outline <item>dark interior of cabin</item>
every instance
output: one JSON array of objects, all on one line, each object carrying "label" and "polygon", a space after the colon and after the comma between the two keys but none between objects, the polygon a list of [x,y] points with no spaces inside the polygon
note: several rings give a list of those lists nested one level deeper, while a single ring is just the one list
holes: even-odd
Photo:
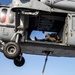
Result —
[{"label": "dark interior of cabin", "polygon": [[[68,14],[62,13],[58,13],[54,12],[56,13],[51,12],[53,13],[39,12],[40,13],[36,16],[29,16],[29,25],[27,29],[28,33],[28,39],[30,39],[30,36],[33,30],[38,31],[42,31],[43,33],[46,32],[54,32],[57,34],[49,34],[48,37],[51,38],[56,39],[60,39],[61,40],[62,34],[61,32],[60,34],[61,30],[63,32],[63,28],[65,23],[65,19],[67,15]],[[35,37],[35,41],[49,41],[47,42],[51,41],[49,42],[55,42],[53,39],[53,41],[49,39],[43,39],[39,39]],[[48,36],[46,34],[45,38]],[[57,43],[59,43],[63,42],[61,41],[60,42]],[[61,34],[61,36],[58,35]]]}]

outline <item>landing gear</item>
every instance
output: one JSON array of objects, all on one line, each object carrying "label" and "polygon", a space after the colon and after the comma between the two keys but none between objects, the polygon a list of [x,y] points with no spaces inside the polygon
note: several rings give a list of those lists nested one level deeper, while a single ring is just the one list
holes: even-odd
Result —
[{"label": "landing gear", "polygon": [[12,59],[14,60],[14,64],[19,67],[23,66],[25,62],[25,59],[22,57],[21,50],[20,46],[16,43],[14,42],[7,42],[9,43],[5,44],[4,48],[3,52],[4,50],[4,54],[7,58]]},{"label": "landing gear", "polygon": [[21,52],[20,46],[16,43],[14,42],[8,42],[4,47],[4,54],[7,58],[12,59],[16,58]]},{"label": "landing gear", "polygon": [[23,66],[25,62],[25,59],[23,57],[19,56],[18,57],[14,59],[14,64],[19,67]]},{"label": "landing gear", "polygon": [[[5,46],[1,47],[3,48],[3,52],[6,57],[10,59],[14,60],[14,64],[17,66],[23,66],[25,62],[25,60],[22,56],[21,53],[21,49],[19,45],[21,42],[21,41],[25,41],[24,40],[22,37],[24,36],[25,28],[24,30],[25,26],[24,28],[25,24],[24,22],[23,28],[21,28],[20,21],[21,17],[20,16],[20,12],[18,11],[16,11],[15,18],[16,18],[15,25],[15,32],[11,38],[10,41],[15,41],[13,42],[9,42],[3,45]],[[20,27],[20,28],[19,29],[19,27]]]}]

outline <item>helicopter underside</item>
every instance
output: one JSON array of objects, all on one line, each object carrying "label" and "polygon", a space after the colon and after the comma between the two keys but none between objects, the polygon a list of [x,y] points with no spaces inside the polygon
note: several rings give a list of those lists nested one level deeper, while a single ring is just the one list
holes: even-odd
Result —
[{"label": "helicopter underside", "polygon": [[25,43],[21,43],[22,52],[28,54],[32,54],[36,55],[34,54],[39,55],[45,55],[47,54],[44,52],[49,51],[52,52],[48,55],[50,56],[63,57],[75,57],[75,47],[73,46],[66,46],[65,44],[57,43],[44,42],[34,41],[26,41]]}]

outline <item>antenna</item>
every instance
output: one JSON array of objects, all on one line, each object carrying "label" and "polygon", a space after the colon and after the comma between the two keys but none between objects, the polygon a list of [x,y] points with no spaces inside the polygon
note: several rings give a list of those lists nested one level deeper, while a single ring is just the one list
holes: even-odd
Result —
[{"label": "antenna", "polygon": [[42,73],[42,75],[44,75],[44,73],[46,66],[48,59],[49,53],[50,55],[53,54],[53,51],[43,51],[46,55],[45,61]]}]

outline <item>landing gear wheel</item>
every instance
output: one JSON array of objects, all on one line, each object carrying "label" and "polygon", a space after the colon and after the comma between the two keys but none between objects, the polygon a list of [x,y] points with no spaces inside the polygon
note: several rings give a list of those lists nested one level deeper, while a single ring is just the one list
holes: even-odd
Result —
[{"label": "landing gear wheel", "polygon": [[4,47],[4,54],[7,58],[12,59],[16,58],[21,52],[20,46],[16,43],[14,42],[8,42]]},{"label": "landing gear wheel", "polygon": [[19,67],[23,66],[25,62],[25,59],[24,58],[19,56],[20,57],[15,58],[14,60],[14,64]]}]

